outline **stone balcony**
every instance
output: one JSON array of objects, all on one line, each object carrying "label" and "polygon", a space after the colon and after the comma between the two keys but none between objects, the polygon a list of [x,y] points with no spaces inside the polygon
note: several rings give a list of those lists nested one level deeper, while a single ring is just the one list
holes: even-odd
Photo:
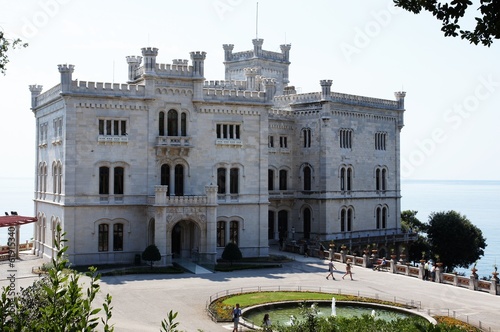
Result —
[{"label": "stone balcony", "polygon": [[192,147],[191,142],[192,138],[189,136],[158,136],[156,140],[156,154],[160,156],[161,155],[171,155],[188,156],[189,152]]}]

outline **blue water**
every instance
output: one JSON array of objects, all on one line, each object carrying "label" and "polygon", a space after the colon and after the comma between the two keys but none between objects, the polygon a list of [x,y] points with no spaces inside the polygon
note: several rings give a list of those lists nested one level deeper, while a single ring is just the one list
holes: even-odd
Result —
[{"label": "blue water", "polygon": [[[402,180],[402,195],[401,206],[402,210],[416,210],[418,219],[423,222],[428,222],[430,213],[453,210],[465,216],[477,227],[481,230],[486,241],[485,255],[477,262],[478,275],[482,277],[491,275],[494,263],[500,265],[500,222],[496,221],[500,214],[500,181],[466,181]],[[457,271],[470,275],[470,269],[457,269]]]},{"label": "blue water", "polygon": [[[494,264],[500,265],[500,222],[495,221],[500,215],[500,181],[452,181],[420,180],[402,180],[402,195],[401,206],[402,210],[418,210],[417,218],[423,222],[428,222],[429,213],[454,210],[465,216],[482,231],[487,243],[484,256],[478,262],[477,267],[479,276],[489,276],[493,269]],[[0,178],[0,213],[15,211],[20,215],[33,216],[34,212],[33,198],[34,184],[34,178]],[[21,226],[20,242],[24,242],[33,238],[33,224]],[[7,240],[7,229],[3,227],[0,231],[0,244],[5,244]],[[468,269],[458,269],[459,272],[469,273]]]}]

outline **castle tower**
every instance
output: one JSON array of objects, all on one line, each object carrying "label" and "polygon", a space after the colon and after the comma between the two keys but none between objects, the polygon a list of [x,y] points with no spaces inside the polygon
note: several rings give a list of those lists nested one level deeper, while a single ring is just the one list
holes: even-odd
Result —
[{"label": "castle tower", "polygon": [[258,57],[262,55],[262,51],[263,39],[254,39],[252,40],[254,47],[254,57]]},{"label": "castle tower", "polygon": [[69,65],[66,64],[62,65],[58,65],[58,69],[60,73],[61,77],[61,91],[62,93],[70,91],[70,88],[72,80],[72,74],[74,70],[74,65]]},{"label": "castle tower", "polygon": [[320,84],[322,89],[321,98],[323,100],[329,100],[331,96],[331,90],[332,80],[320,80]]},{"label": "castle tower", "polygon": [[229,61],[232,60],[232,53],[234,46],[233,44],[223,44],[224,54],[224,59],[225,61]]},{"label": "castle tower", "polygon": [[259,90],[255,87],[257,87],[256,82],[256,77],[258,73],[258,68],[244,68],[247,84],[247,89],[252,91]]},{"label": "castle tower", "polygon": [[142,48],[142,54],[144,58],[144,73],[147,74],[151,74],[155,72],[156,66],[156,58],[158,54],[158,48],[154,48],[148,47],[146,48]]},{"label": "castle tower", "polygon": [[36,99],[40,94],[43,88],[43,86],[41,85],[29,85],[29,89],[31,93],[31,107],[32,109],[36,107],[37,102]]},{"label": "castle tower", "polygon": [[289,61],[289,53],[291,48],[291,44],[283,44],[279,46],[283,55],[283,60],[288,61]]},{"label": "castle tower", "polygon": [[129,83],[134,81],[136,77],[136,73],[137,67],[138,69],[141,63],[142,59],[142,57],[140,56],[127,56],[126,58],[128,65],[128,81]]},{"label": "castle tower", "polygon": [[195,52],[190,52],[192,62],[193,70],[193,75],[197,77],[204,77],[204,61],[206,57],[206,52],[203,52],[197,51]]},{"label": "castle tower", "polygon": [[404,109],[404,99],[406,95],[406,92],[402,91],[397,91],[399,92],[395,92],[394,94],[396,98],[396,101],[398,101],[398,105],[400,109]]},{"label": "castle tower", "polygon": [[266,95],[266,100],[271,102],[276,92],[276,82],[274,79],[270,78],[266,78],[262,80],[262,81]]},{"label": "castle tower", "polygon": [[[229,81],[234,80],[248,81],[248,77],[245,68],[252,68],[257,69],[257,74],[264,78],[271,78],[275,79],[276,94],[280,95],[284,93],[284,88],[289,84],[289,52],[292,45],[281,45],[281,52],[266,51],[262,49],[264,39],[252,39],[253,50],[233,53],[234,44],[224,44],[223,46],[225,53],[225,80]],[[258,83],[258,77],[256,77],[254,86],[257,91],[260,87]]]}]

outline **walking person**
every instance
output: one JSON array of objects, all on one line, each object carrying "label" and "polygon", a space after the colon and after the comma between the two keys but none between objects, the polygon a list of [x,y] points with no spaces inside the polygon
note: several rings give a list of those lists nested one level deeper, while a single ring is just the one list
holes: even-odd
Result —
[{"label": "walking person", "polygon": [[351,261],[349,258],[346,263],[346,271],[342,278],[343,280],[345,276],[349,275],[351,279],[352,280],[353,280],[352,275],[352,268]]},{"label": "walking person", "polygon": [[241,311],[239,303],[238,302],[232,312],[233,318],[233,323],[234,323],[232,332],[238,332],[239,323],[239,319],[240,317],[242,312]]},{"label": "walking person", "polygon": [[334,276],[333,275],[333,270],[337,270],[334,265],[333,261],[333,257],[328,264],[328,269],[329,273],[326,277],[327,281],[331,275],[332,279],[332,280],[336,280]]}]

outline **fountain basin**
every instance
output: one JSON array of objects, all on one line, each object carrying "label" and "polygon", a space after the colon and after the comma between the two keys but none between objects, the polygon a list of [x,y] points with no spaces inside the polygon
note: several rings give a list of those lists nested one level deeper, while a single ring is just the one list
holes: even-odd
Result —
[{"label": "fountain basin", "polygon": [[[332,302],[323,300],[305,301],[309,307],[316,302],[319,316],[329,316],[333,314],[344,317],[353,317],[365,315],[375,315],[375,319],[383,319],[389,321],[417,316],[433,324],[438,324],[432,317],[412,310],[393,306],[364,302],[346,301],[336,301],[333,307]],[[284,325],[290,324],[292,314],[297,319],[301,320],[302,316],[300,312],[299,305],[304,301],[287,301],[272,303],[250,307],[243,310],[243,324],[249,327],[260,328],[263,316],[266,313],[270,314],[272,323]]]}]

